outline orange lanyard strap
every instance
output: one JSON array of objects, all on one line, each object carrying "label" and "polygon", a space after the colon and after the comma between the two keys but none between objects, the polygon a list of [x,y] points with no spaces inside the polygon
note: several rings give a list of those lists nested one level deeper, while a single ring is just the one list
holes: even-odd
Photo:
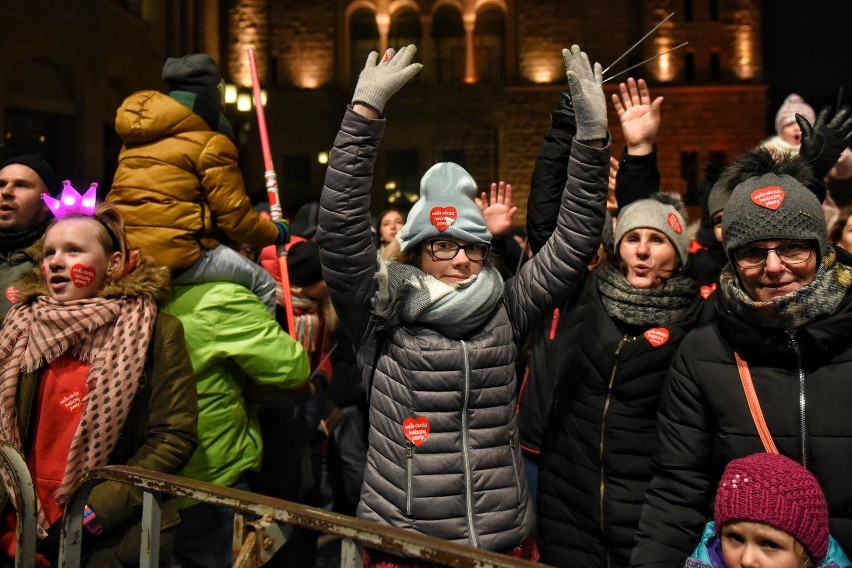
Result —
[{"label": "orange lanyard strap", "polygon": [[777,454],[779,453],[772,438],[767,425],[755,390],[747,363],[736,352],[734,353],[740,377],[751,414],[757,430],[766,452]]}]

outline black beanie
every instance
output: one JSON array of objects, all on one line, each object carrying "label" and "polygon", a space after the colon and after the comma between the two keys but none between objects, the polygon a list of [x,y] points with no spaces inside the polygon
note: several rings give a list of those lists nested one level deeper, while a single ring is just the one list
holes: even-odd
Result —
[{"label": "black beanie", "polygon": [[32,153],[18,156],[11,158],[0,164],[0,171],[8,165],[19,164],[26,166],[35,171],[45,185],[50,195],[55,197],[59,194],[62,187],[62,182],[50,164],[36,154]]},{"label": "black beanie", "polygon": [[[163,78],[169,85],[171,96],[189,108],[195,113],[202,117],[214,131],[221,131],[220,124],[225,118],[219,116],[223,103],[224,89],[221,75],[215,63],[209,55],[200,53],[176,58],[168,58],[163,68]],[[189,99],[178,93],[190,93],[195,96]]]},{"label": "black beanie", "polygon": [[294,244],[288,252],[287,261],[289,279],[291,284],[301,287],[317,283],[323,279],[319,255],[319,248],[316,242],[310,241],[307,241]]}]

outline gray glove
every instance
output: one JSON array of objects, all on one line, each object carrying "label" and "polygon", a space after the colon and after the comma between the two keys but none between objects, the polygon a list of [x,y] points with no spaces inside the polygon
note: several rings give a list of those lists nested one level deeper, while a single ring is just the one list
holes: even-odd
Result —
[{"label": "gray glove", "polygon": [[607,115],[605,95],[602,86],[602,69],[600,63],[595,63],[593,71],[586,54],[580,50],[579,46],[573,45],[570,50],[563,48],[562,53],[576,117],[577,131],[575,139],[579,141],[587,141],[605,139],[607,135]]},{"label": "gray glove", "polygon": [[369,106],[382,113],[385,105],[391,96],[395,93],[422,69],[422,64],[411,62],[416,52],[416,47],[412,44],[401,48],[398,53],[393,49],[388,49],[382,59],[378,62],[378,53],[374,51],[369,54],[366,64],[359,77],[352,100],[352,104],[359,103]]}]

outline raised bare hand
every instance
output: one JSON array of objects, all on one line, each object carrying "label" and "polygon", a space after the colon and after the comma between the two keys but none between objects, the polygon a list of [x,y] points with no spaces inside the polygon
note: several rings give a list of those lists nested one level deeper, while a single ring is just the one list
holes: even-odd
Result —
[{"label": "raised bare hand", "polygon": [[646,155],[651,153],[660,124],[660,110],[663,100],[662,95],[652,100],[646,82],[642,79],[636,80],[631,77],[624,83],[619,84],[620,94],[612,94],[612,100],[616,111],[619,117],[629,154],[634,155]]},{"label": "raised bare hand", "polygon": [[486,192],[482,192],[481,196],[475,200],[482,212],[485,219],[487,229],[494,236],[501,236],[507,234],[512,227],[514,216],[518,208],[512,203],[512,186],[502,181],[498,183],[492,183],[490,187],[490,197]]}]

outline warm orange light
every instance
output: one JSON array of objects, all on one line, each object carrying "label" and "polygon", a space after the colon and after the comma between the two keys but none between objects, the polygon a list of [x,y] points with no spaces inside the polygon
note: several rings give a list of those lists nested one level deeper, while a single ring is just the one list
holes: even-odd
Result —
[{"label": "warm orange light", "polygon": [[735,48],[736,58],[734,64],[734,70],[738,78],[745,80],[752,78],[755,74],[753,53],[753,35],[751,27],[746,25],[740,25],[736,32],[736,40]]}]

